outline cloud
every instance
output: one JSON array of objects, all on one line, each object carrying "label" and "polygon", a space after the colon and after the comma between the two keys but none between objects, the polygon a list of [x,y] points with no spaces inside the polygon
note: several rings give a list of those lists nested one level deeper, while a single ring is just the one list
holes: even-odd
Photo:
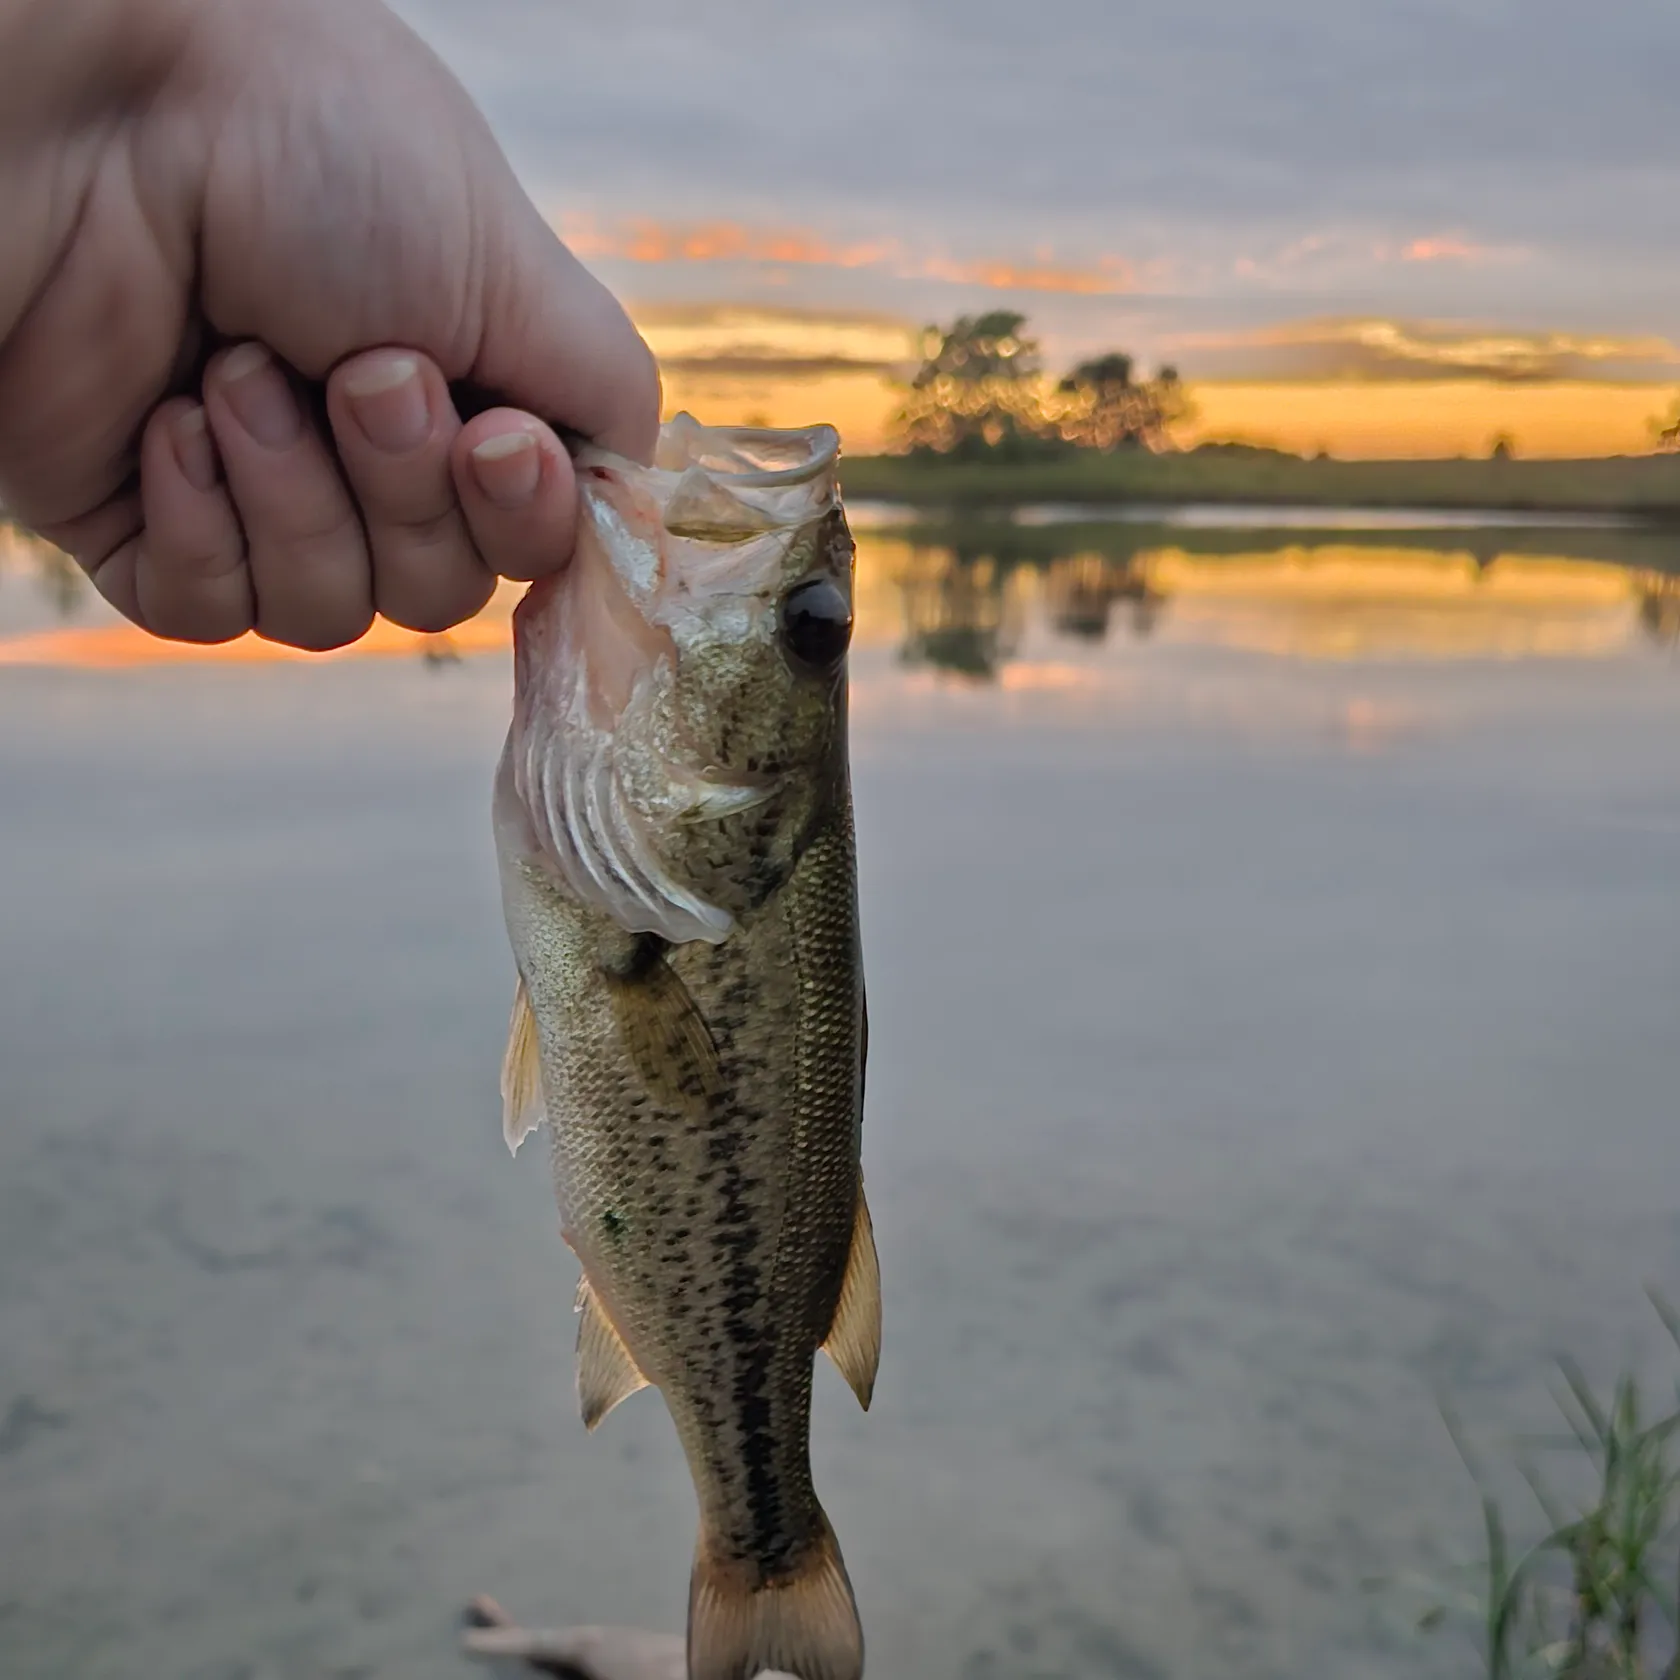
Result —
[{"label": "cloud", "polygon": [[1400,259],[1407,262],[1457,262],[1475,264],[1500,260],[1518,260],[1527,253],[1480,245],[1459,235],[1442,235],[1414,239],[1405,244],[1400,251]]},{"label": "cloud", "polygon": [[1106,301],[1161,299],[1162,331],[1198,323],[1185,298],[1219,302],[1223,325],[1254,325],[1260,315],[1478,316],[1539,326],[1680,334],[1680,224],[1663,210],[1680,196],[1680,155],[1673,145],[1673,69],[1680,56],[1680,9],[1663,0],[1584,8],[1575,0],[1424,0],[1364,5],[1337,0],[1187,0],[1138,8],[1081,0],[849,0],[843,7],[806,0],[623,0],[590,9],[531,0],[394,0],[472,90],[539,203],[598,219],[593,267],[615,288],[648,292],[665,269],[703,294],[780,286],[802,301],[939,312],[977,292],[1014,292],[1077,337]]},{"label": "cloud", "polygon": [[1680,42],[1680,18],[1668,0],[1583,9],[1575,0],[1408,0],[1407,4],[1349,6],[1344,0],[1181,0],[1173,6],[1115,7],[1110,0],[1039,0],[1026,16],[1012,0],[850,0],[844,8],[789,0],[624,0],[586,12],[540,0],[397,0],[400,7],[463,74],[523,158],[549,157],[550,183],[668,214],[683,204],[825,203],[873,213],[885,204],[938,218],[941,236],[982,216],[1058,226],[1114,220],[1203,222],[1211,216],[1252,229],[1322,216],[1489,227],[1489,237],[1533,242],[1575,225],[1653,222],[1642,173],[1673,181],[1671,65]]},{"label": "cloud", "polygon": [[1200,378],[1323,379],[1411,379],[1470,378],[1511,383],[1576,379],[1673,381],[1680,376],[1680,351],[1669,339],[1653,336],[1629,337],[1529,331],[1379,318],[1305,320],[1236,333],[1185,333],[1171,340],[1189,373]]},{"label": "cloud", "polygon": [[919,355],[919,328],[908,321],[884,315],[736,306],[631,306],[635,323],[667,372],[804,376],[851,372],[897,377],[913,370]]},{"label": "cloud", "polygon": [[1041,292],[1099,296],[1123,295],[1139,289],[1135,268],[1121,257],[1105,254],[1086,265],[1056,263],[1048,248],[1032,257],[962,259],[935,252],[919,251],[897,239],[849,242],[794,226],[752,226],[730,220],[670,222],[644,216],[606,224],[588,212],[573,212],[556,216],[557,229],[575,253],[586,260],[608,258],[635,264],[730,264],[761,268],[811,267],[870,271],[897,280],[935,279],[962,286],[1025,293]]},{"label": "cloud", "polygon": [[897,248],[891,241],[839,246],[800,228],[751,228],[732,221],[718,220],[681,224],[639,216],[608,227],[586,213],[569,213],[558,217],[559,232],[580,257],[616,257],[636,263],[723,262],[835,266],[845,268],[873,266],[893,259]]}]

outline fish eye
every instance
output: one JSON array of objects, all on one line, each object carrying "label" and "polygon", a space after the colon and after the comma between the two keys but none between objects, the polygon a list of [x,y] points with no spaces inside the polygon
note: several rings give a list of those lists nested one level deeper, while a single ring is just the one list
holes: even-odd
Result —
[{"label": "fish eye", "polygon": [[848,598],[832,580],[821,576],[798,585],[784,599],[781,612],[783,634],[788,649],[798,662],[818,670],[829,670],[839,665],[848,650],[852,626],[852,615]]}]

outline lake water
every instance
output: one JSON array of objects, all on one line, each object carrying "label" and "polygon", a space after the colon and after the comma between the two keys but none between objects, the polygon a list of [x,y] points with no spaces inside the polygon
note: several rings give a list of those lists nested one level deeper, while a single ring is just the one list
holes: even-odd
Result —
[{"label": "lake water", "polygon": [[[886,1350],[874,1411],[861,1416],[832,1370],[819,1372],[815,1469],[858,1585],[876,1680],[1434,1676],[1475,1671],[1469,1646],[1408,1631],[1419,1602],[1366,1581],[1475,1560],[1479,1513],[1436,1407],[1448,1395],[1496,1462],[1505,1432],[1550,1421],[1549,1361],[1569,1350],[1604,1382],[1627,1360],[1667,1377],[1647,1280],[1680,1295],[1680,600],[1665,537],[1603,528],[1435,529],[1404,521],[1285,532],[1079,519],[928,529],[883,516],[863,535],[853,731],[872,1036],[865,1156],[885,1278]],[[663,1408],[644,1394],[587,1437],[572,1400],[573,1280],[540,1150],[507,1158],[495,1088],[513,974],[498,907],[485,797],[508,706],[504,598],[450,647],[394,637],[360,657],[286,662],[148,646],[17,552],[0,576],[0,1664],[5,1680],[441,1680],[459,1674],[454,1617],[482,1589],[524,1620],[682,1626],[693,1502]]]}]

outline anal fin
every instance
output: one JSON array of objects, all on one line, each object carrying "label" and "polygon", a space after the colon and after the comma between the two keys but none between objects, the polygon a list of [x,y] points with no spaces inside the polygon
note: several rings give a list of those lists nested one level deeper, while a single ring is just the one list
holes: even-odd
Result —
[{"label": "anal fin", "polygon": [[855,1219],[847,1267],[832,1325],[823,1346],[867,1412],[877,1376],[882,1337],[882,1316],[879,1266],[870,1216],[860,1174]]},{"label": "anal fin", "polygon": [[523,975],[516,989],[500,1083],[503,1106],[503,1136],[511,1152],[516,1154],[524,1138],[547,1121],[542,1083],[539,1042],[534,1015]]},{"label": "anal fin", "polygon": [[576,1305],[580,1318],[577,1342],[577,1381],[581,1415],[586,1428],[592,1431],[617,1404],[649,1384],[585,1276],[579,1283]]}]

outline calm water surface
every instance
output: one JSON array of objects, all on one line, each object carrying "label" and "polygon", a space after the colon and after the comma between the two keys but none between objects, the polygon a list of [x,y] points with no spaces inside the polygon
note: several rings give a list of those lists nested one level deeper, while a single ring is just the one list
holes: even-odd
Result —
[{"label": "calm water surface", "polygon": [[[887,1344],[875,1411],[863,1418],[830,1369],[818,1379],[816,1474],[853,1566],[877,1680],[1099,1680],[1103,1677],[1428,1676],[1472,1671],[1469,1648],[1407,1631],[1416,1604],[1363,1583],[1475,1557],[1478,1513],[1435,1406],[1446,1391],[1484,1441],[1548,1418],[1548,1360],[1571,1349],[1600,1377],[1661,1353],[1643,1282],[1680,1292],[1680,600],[1657,543],[1579,530],[1226,532],[1042,523],[937,535],[897,522],[865,538],[853,715],[873,1048],[865,1152],[885,1276]],[[589,1439],[572,1400],[573,1281],[540,1151],[507,1159],[495,1086],[513,974],[498,908],[485,801],[509,699],[500,605],[450,649],[283,665],[209,656],[167,664],[15,554],[0,584],[0,1666],[6,1680],[439,1680],[459,1674],[451,1624],[469,1593],[489,1589],[523,1619],[681,1626],[693,1522],[689,1485],[658,1398],[638,1397]]]}]

